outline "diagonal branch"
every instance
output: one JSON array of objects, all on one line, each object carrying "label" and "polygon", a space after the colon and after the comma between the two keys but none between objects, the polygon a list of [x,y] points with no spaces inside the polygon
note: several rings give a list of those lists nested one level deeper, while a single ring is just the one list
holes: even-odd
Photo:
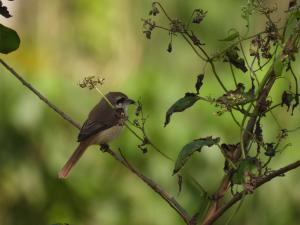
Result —
[{"label": "diagonal branch", "polygon": [[[259,187],[267,182],[271,181],[274,178],[280,176],[282,176],[287,172],[291,170],[295,169],[300,166],[300,160],[299,160],[286,166],[274,171],[267,175],[257,180],[256,183],[253,188],[255,189]],[[234,195],[234,196],[228,203],[221,207],[215,212],[213,216],[212,216],[204,223],[201,225],[210,225],[214,223],[218,218],[222,216],[224,212],[225,212],[230,208],[236,203],[240,200],[241,200],[243,196],[249,194],[248,192],[244,191]]]},{"label": "diagonal branch", "polygon": [[[128,169],[133,173],[145,183],[155,192],[171,206],[179,215],[185,222],[186,224],[190,224],[190,217],[188,214],[179,203],[150,178],[144,175],[135,168],[125,159],[120,155],[109,149],[105,151],[112,156],[116,160]],[[74,121],[70,116],[65,113],[52,103],[36,89],[28,82],[19,75],[14,69],[1,59],[0,58],[0,63],[13,75],[25,86],[36,95],[45,103],[58,114],[64,119],[70,123],[79,130],[81,128],[80,124]]]},{"label": "diagonal branch", "polygon": [[79,129],[81,128],[80,124],[76,122],[69,116],[62,111],[52,103],[36,89],[28,82],[21,77],[16,71],[0,58],[0,63],[13,75],[25,86],[37,96],[53,110],[57,113],[64,119],[70,123],[75,127]]},{"label": "diagonal branch", "polygon": [[127,161],[122,155],[118,154],[109,148],[109,149],[104,150],[108,153],[119,162],[137,176],[145,183],[154,191],[158,194],[176,211],[186,223],[187,224],[189,224],[190,218],[189,216],[183,207],[172,197],[166,192],[156,183],[148,177],[144,175],[140,172]]}]

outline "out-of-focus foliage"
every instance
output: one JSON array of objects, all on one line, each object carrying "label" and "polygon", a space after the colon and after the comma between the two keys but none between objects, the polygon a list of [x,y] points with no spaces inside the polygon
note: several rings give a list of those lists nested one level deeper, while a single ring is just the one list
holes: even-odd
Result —
[{"label": "out-of-focus foliage", "polygon": [[[132,98],[139,99],[143,104],[143,108],[148,117],[146,128],[151,139],[163,151],[175,158],[182,147],[192,139],[211,135],[226,137],[221,141],[236,142],[233,138],[239,133],[238,129],[232,126],[228,115],[216,116],[214,107],[203,101],[197,101],[193,107],[182,114],[176,115],[176,119],[165,128],[163,126],[166,112],[169,106],[194,84],[194,79],[203,65],[199,65],[198,60],[186,43],[178,38],[173,39],[172,54],[167,53],[169,41],[165,34],[154,33],[151,43],[145,40],[141,25],[141,18],[145,16],[151,6],[151,1],[126,0],[122,1],[85,1],[81,0],[67,1],[38,1],[28,0],[25,5],[21,0],[7,3],[13,17],[8,20],[0,19],[1,23],[18,31],[23,40],[19,50],[5,57],[10,64],[51,100],[78,121],[83,121],[89,111],[99,100],[100,96],[97,92],[79,88],[78,81],[88,75],[99,75],[106,78],[103,88],[104,92],[114,90],[122,91]],[[57,180],[57,172],[76,146],[77,130],[60,118],[13,78],[0,66],[0,176],[0,224],[15,225],[67,223],[73,225],[112,224],[117,225],[129,224],[133,225],[144,224],[183,224],[177,214],[151,190],[107,155],[100,152],[97,147],[91,147],[66,181]],[[236,224],[295,225],[299,223],[300,215],[299,173],[295,170],[282,179],[275,180],[263,187],[245,203],[235,221]],[[208,11],[209,19],[205,19],[198,28],[202,41],[211,47],[210,54],[219,51],[227,43],[218,41],[225,38],[231,28],[245,29],[245,20],[241,19],[240,10],[247,1],[183,1],[175,0],[171,2],[162,1],[172,14],[187,19],[194,8],[200,7]],[[140,169],[159,183],[173,195],[177,194],[177,178],[171,174],[174,165],[149,148],[148,154],[142,154],[137,146],[138,140],[125,129],[121,138],[112,144],[113,149],[121,148],[128,159]],[[217,151],[204,151],[192,158],[184,168],[185,171],[193,171],[198,182],[208,190],[214,190],[222,173],[223,163],[221,153]],[[264,126],[264,136],[265,140],[274,139],[281,127],[295,128],[299,126],[299,109],[295,110],[294,116],[290,118],[283,116],[286,109],[279,108],[273,111],[279,120],[275,121],[270,117]],[[178,200],[191,211],[199,207],[193,185],[183,181],[183,187]],[[287,140],[294,144],[280,154],[280,162],[289,162],[299,157],[299,133],[292,132]],[[200,89],[203,96],[221,96],[223,91],[216,86],[215,77],[205,76],[206,85]],[[262,30],[265,24],[260,18],[246,17],[250,33]],[[218,67],[227,86],[226,77],[230,75],[230,69],[226,63]],[[282,93],[273,90],[274,102],[280,102]],[[278,83],[283,87],[289,87],[288,79],[279,79]],[[276,1],[279,7],[287,8],[288,1]],[[271,166],[275,168],[283,165],[274,160]],[[217,224],[223,224],[229,215],[225,215]],[[245,81],[245,76],[237,78]],[[284,18],[284,13],[277,17]],[[295,68],[298,75],[300,68]],[[279,206],[273,202],[281,202]],[[264,75],[258,71],[258,75]]]}]

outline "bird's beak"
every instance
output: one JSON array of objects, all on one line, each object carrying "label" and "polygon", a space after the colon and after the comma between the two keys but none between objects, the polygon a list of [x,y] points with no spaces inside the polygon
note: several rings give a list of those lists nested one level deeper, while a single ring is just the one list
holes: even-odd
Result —
[{"label": "bird's beak", "polygon": [[135,101],[131,99],[126,99],[126,103],[129,105],[130,104],[135,104]]}]

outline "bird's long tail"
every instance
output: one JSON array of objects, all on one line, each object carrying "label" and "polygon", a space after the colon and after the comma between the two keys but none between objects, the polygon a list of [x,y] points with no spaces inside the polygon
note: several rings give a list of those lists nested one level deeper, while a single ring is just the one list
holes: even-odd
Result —
[{"label": "bird's long tail", "polygon": [[58,177],[61,179],[66,179],[71,170],[79,159],[80,159],[83,154],[87,148],[88,146],[88,144],[84,142],[81,142],[73,153],[69,159],[60,171],[59,170]]}]

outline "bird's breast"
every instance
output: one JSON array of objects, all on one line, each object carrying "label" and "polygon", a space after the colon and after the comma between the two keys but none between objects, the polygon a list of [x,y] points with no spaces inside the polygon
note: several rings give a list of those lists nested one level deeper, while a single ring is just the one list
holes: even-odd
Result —
[{"label": "bird's breast", "polygon": [[98,145],[101,144],[106,144],[117,138],[120,134],[122,130],[123,126],[121,125],[116,125],[112,127],[102,131],[96,134],[95,135],[92,140],[91,143],[92,144]]}]

